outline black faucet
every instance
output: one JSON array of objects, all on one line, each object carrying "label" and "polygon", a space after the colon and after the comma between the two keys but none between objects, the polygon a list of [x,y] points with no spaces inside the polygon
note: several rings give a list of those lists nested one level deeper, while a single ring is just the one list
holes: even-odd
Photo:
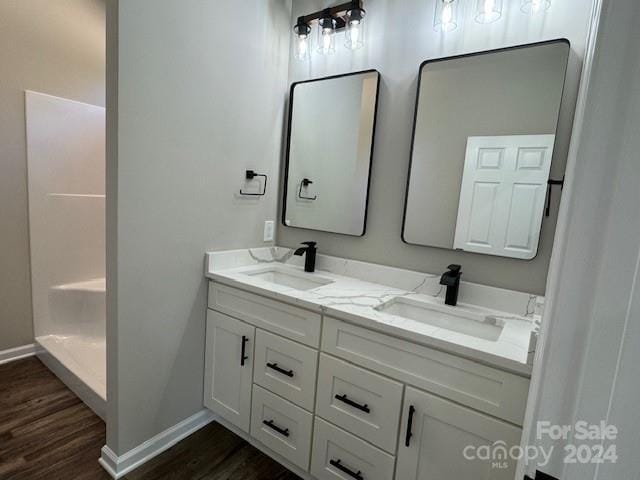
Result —
[{"label": "black faucet", "polygon": [[316,242],[310,241],[306,242],[302,242],[302,244],[307,246],[298,248],[294,253],[294,255],[299,256],[306,254],[305,259],[305,265],[304,270],[307,272],[315,272],[316,252],[317,254]]},{"label": "black faucet", "polygon": [[462,272],[461,271],[461,265],[453,264],[448,266],[448,271],[441,275],[440,284],[446,286],[445,304],[453,306],[457,305],[458,294],[460,281]]}]

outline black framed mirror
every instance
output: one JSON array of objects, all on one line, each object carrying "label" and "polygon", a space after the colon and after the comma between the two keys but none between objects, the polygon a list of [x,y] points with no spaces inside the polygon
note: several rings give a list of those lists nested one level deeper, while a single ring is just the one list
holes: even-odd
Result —
[{"label": "black framed mirror", "polygon": [[375,130],[380,75],[375,69],[292,83],[290,95],[282,222],[286,226],[357,236],[364,235],[366,227],[366,215]]},{"label": "black framed mirror", "polygon": [[420,68],[410,166],[407,184],[402,238],[406,243],[528,260],[536,257],[542,223],[552,190],[559,195],[563,177],[550,179],[556,134],[570,51],[569,40],[561,39],[427,61]]}]

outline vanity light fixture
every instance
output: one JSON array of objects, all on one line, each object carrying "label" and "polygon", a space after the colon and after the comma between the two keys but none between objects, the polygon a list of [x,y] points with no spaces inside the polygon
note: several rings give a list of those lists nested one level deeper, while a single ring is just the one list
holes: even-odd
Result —
[{"label": "vanity light fixture", "polygon": [[502,15],[502,0],[477,0],[476,14],[475,19],[479,23],[485,24],[494,22],[498,20]]},{"label": "vanity light fixture", "polygon": [[522,0],[521,9],[524,13],[535,14],[544,12],[550,8],[551,4],[551,0]]},{"label": "vanity light fixture", "polygon": [[449,32],[455,30],[457,27],[459,14],[460,0],[436,0],[436,6],[434,22],[434,29],[439,32]]},{"label": "vanity light fixture", "polygon": [[346,39],[345,46],[350,49],[355,50],[361,48],[364,44],[364,18],[366,13],[364,9],[357,7],[347,11],[346,17]]},{"label": "vanity light fixture", "polygon": [[335,53],[336,33],[345,31],[345,47],[352,50],[360,49],[364,44],[364,23],[365,11],[362,7],[363,0],[352,0],[341,4],[299,17],[294,28],[294,55],[296,59],[304,61],[309,59],[311,50],[310,39],[313,24],[317,24],[318,31],[316,48],[318,53],[322,55],[330,55]]},{"label": "vanity light fixture", "polygon": [[310,53],[310,47],[311,49],[310,41],[311,27],[306,23],[300,19],[294,27],[295,39],[295,50],[294,55],[296,59],[303,61],[308,60]]},{"label": "vanity light fixture", "polygon": [[336,19],[332,17],[328,9],[318,21],[319,26],[318,31],[318,52],[323,55],[331,55],[335,53],[335,36],[337,23]]}]

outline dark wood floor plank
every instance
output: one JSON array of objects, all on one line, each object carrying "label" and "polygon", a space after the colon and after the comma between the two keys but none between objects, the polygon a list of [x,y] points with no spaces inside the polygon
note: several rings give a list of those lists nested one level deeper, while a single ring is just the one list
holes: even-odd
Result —
[{"label": "dark wood floor plank", "polygon": [[105,442],[105,424],[69,390],[35,357],[0,366],[0,480],[75,479],[82,475],[88,480],[107,480],[111,477],[97,464],[100,449]]},{"label": "dark wood floor plank", "polygon": [[[101,448],[105,443],[105,424],[69,390],[35,357],[0,366],[0,480],[110,480],[109,476],[97,463]],[[123,480],[300,480],[299,478],[228,430],[216,423],[212,423],[126,476]]]}]

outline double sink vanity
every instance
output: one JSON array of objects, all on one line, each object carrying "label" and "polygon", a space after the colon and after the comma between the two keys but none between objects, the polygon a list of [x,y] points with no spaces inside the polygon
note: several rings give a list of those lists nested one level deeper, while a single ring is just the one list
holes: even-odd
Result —
[{"label": "double sink vanity", "polygon": [[[296,250],[269,248],[208,253],[206,274],[209,279],[204,403],[223,424],[307,480],[514,480],[517,466],[509,448],[520,444],[543,297],[461,281],[461,266],[453,264],[434,275],[317,254],[313,241]],[[543,268],[551,250],[538,248],[553,237],[553,225],[547,221],[556,207],[565,167],[564,158],[552,162],[570,48],[568,41],[560,39],[426,61],[419,67],[413,133],[401,230],[388,248],[406,264],[437,265],[442,250],[456,251],[442,256],[466,264],[468,278],[542,291],[540,283],[523,281]],[[292,230],[320,231],[328,251],[340,251],[342,236],[365,236],[372,162],[393,160],[374,156],[378,96],[383,74],[373,69],[293,82],[290,95],[279,241],[293,245],[302,237]],[[267,183],[249,169],[246,180],[261,196]],[[390,200],[377,192],[379,204]],[[373,236],[380,235],[381,219]]]},{"label": "double sink vanity", "polygon": [[207,253],[206,274],[210,281],[208,301],[204,404],[218,416],[219,421],[306,479],[379,480],[404,479],[513,479],[515,462],[506,462],[501,468],[474,457],[460,463],[461,452],[466,448],[503,442],[506,447],[519,444],[529,385],[531,349],[542,298],[522,293],[462,282],[457,306],[446,305],[439,275],[431,275],[318,254],[315,273],[304,272],[302,259],[286,248],[272,248]]}]

